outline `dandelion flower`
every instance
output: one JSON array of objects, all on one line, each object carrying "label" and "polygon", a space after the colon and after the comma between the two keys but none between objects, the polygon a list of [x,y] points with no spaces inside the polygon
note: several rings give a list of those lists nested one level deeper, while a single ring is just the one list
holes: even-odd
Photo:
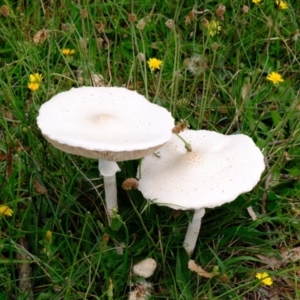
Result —
[{"label": "dandelion flower", "polygon": [[271,72],[266,78],[274,84],[278,84],[279,82],[283,82],[284,80],[280,74],[276,72]]},{"label": "dandelion flower", "polygon": [[31,91],[35,91],[39,89],[39,83],[35,82],[30,82],[28,83],[28,87]]},{"label": "dandelion flower", "polygon": [[153,71],[157,69],[160,69],[160,67],[163,61],[159,60],[155,58],[150,58],[147,62],[149,67],[151,71]]},{"label": "dandelion flower", "polygon": [[187,69],[194,75],[199,75],[203,73],[207,67],[207,61],[204,56],[196,54],[197,55],[193,55],[187,62]]},{"label": "dandelion flower", "polygon": [[13,212],[14,211],[7,206],[5,205],[0,205],[0,216],[4,215],[8,216],[12,216]]},{"label": "dandelion flower", "polygon": [[41,74],[37,73],[34,73],[29,75],[29,79],[30,83],[40,83],[42,81],[43,77]]},{"label": "dandelion flower", "polygon": [[205,23],[205,27],[207,28],[209,35],[213,37],[215,35],[219,32],[222,28],[219,21],[212,20],[209,22]]},{"label": "dandelion flower", "polygon": [[70,56],[74,54],[76,52],[74,51],[76,50],[72,49],[65,48],[61,50],[62,54],[67,55],[65,56]]},{"label": "dandelion flower", "polygon": [[264,285],[268,285],[269,286],[273,284],[273,280],[272,279],[267,272],[262,272],[264,273],[256,273],[256,278],[258,278]]},{"label": "dandelion flower", "polygon": [[280,0],[276,0],[276,5],[277,3],[278,8],[283,10],[288,8],[288,4],[284,1]]},{"label": "dandelion flower", "polygon": [[258,4],[263,0],[252,0],[253,3]]}]

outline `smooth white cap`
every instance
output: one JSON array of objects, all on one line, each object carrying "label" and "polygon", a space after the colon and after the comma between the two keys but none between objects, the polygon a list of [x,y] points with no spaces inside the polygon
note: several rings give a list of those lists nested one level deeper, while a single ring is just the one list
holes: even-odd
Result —
[{"label": "smooth white cap", "polygon": [[73,88],[69,91],[60,93],[41,106],[37,120],[38,125],[46,139],[56,147],[68,153],[74,154],[97,159],[101,158],[113,161],[122,161],[140,158],[153,152],[171,138],[174,125],[174,120],[170,113],[166,109],[151,103],[143,96],[134,91],[129,90],[121,87],[81,87],[79,88]]},{"label": "smooth white cap", "polygon": [[155,260],[151,258],[148,258],[134,265],[132,269],[134,275],[140,276],[144,278],[148,278],[153,275],[154,272],[157,266],[157,264]]},{"label": "smooth white cap", "polygon": [[251,138],[243,134],[229,135],[224,135],[216,132],[204,130],[195,131],[193,130],[186,130],[179,135],[192,145],[193,152],[187,152],[182,141],[178,137],[174,135],[171,140],[159,149],[155,153],[144,158],[141,164],[141,175],[138,188],[146,199],[151,200],[156,204],[161,205],[168,206],[175,209],[189,209],[212,208],[234,200],[239,195],[253,189],[255,185],[259,182],[261,175],[265,168],[264,157],[260,150],[255,144]]}]

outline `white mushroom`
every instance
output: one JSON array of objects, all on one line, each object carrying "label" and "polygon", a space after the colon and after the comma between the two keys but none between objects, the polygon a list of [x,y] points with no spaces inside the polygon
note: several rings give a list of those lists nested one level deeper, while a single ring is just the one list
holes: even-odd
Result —
[{"label": "white mushroom", "polygon": [[152,153],[171,138],[174,125],[174,120],[167,110],[157,105],[151,103],[143,96],[134,91],[119,87],[82,87],[80,88],[73,88],[69,91],[60,93],[41,106],[37,120],[37,124],[46,139],[57,148],[65,152],[91,158],[99,159],[99,170],[104,179],[107,208],[110,222],[113,208],[117,209],[117,194],[115,174],[120,170],[116,162],[141,158]]},{"label": "white mushroom", "polygon": [[154,272],[157,266],[157,264],[155,260],[151,258],[148,258],[134,265],[132,269],[134,275],[136,275],[144,278],[148,278],[153,275]]},{"label": "white mushroom", "polygon": [[182,141],[175,136],[155,153],[144,158],[137,176],[141,175],[138,189],[143,193],[144,197],[159,205],[168,206],[175,209],[195,209],[193,220],[189,225],[184,242],[184,246],[189,255],[193,252],[199,232],[202,218],[205,212],[205,208],[213,208],[236,199],[238,195],[252,190],[258,182],[265,167],[263,155],[250,137],[240,134],[226,136],[212,131],[202,130],[197,131],[187,130],[179,135],[192,145],[193,152],[187,152]]}]

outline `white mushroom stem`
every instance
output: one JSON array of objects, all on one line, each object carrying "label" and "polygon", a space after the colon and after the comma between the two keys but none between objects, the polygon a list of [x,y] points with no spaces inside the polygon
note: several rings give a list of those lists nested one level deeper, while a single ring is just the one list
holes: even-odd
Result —
[{"label": "white mushroom stem", "polygon": [[120,171],[120,167],[119,169],[117,162],[108,161],[103,159],[99,159],[99,163],[98,166],[100,174],[102,175],[104,180],[104,184],[105,196],[106,206],[109,222],[110,223],[113,216],[113,210],[117,211],[118,207],[117,200],[117,193],[116,176],[116,172]]},{"label": "white mushroom stem", "polygon": [[200,230],[202,217],[203,217],[205,213],[205,210],[206,209],[203,208],[195,210],[194,215],[192,220],[189,224],[184,241],[183,245],[188,255],[192,255],[193,252],[197,241]]}]

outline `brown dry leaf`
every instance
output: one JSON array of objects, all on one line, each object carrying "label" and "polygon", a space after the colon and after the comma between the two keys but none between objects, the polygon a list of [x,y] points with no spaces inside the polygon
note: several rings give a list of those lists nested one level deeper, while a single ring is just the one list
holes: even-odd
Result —
[{"label": "brown dry leaf", "polygon": [[282,276],[282,280],[284,280],[288,286],[292,287],[293,290],[299,290],[300,288],[300,283],[295,282],[295,280],[290,279],[283,277]]},{"label": "brown dry leaf", "polygon": [[222,107],[218,107],[218,112],[221,114],[228,114],[228,108],[224,106],[220,106]]},{"label": "brown dry leaf", "polygon": [[284,264],[297,261],[300,260],[300,247],[297,247],[290,250],[287,250],[281,253],[282,259]]},{"label": "brown dry leaf", "polygon": [[278,259],[274,257],[270,257],[258,254],[259,255],[255,255],[274,270],[277,270],[282,267],[288,264],[289,263],[294,262],[300,260],[300,247],[295,247],[297,248],[287,250],[282,252],[280,255],[282,256],[280,257],[282,258]]},{"label": "brown dry leaf", "polygon": [[45,42],[47,40],[48,36],[48,30],[47,30],[44,28],[40,30],[34,35],[33,40],[33,42],[36,44],[41,44]]},{"label": "brown dry leaf", "polygon": [[269,289],[270,293],[270,297],[269,300],[280,300],[279,295],[279,291],[277,286],[272,285],[272,287],[271,285]]},{"label": "brown dry leaf", "polygon": [[258,255],[255,256],[257,257],[263,261],[263,263],[264,263],[269,266],[272,270],[277,269],[280,267],[281,263],[281,261],[274,257],[270,257],[258,254]]},{"label": "brown dry leaf", "polygon": [[11,121],[15,119],[13,115],[9,112],[5,111],[4,113],[4,117],[9,120]]},{"label": "brown dry leaf", "polygon": [[101,87],[105,86],[105,84],[103,76],[99,74],[93,73],[91,75],[91,85],[97,87]]},{"label": "brown dry leaf", "polygon": [[241,95],[243,100],[246,100],[244,99],[248,96],[250,89],[251,86],[250,83],[247,83],[242,86],[242,90]]},{"label": "brown dry leaf", "polygon": [[34,180],[33,184],[36,191],[40,194],[45,194],[47,193],[47,189],[43,186],[36,180]]},{"label": "brown dry leaf", "polygon": [[199,276],[207,278],[211,278],[218,274],[219,273],[211,273],[207,272],[195,263],[194,260],[189,260],[188,265],[188,267],[191,271],[196,272]]}]

